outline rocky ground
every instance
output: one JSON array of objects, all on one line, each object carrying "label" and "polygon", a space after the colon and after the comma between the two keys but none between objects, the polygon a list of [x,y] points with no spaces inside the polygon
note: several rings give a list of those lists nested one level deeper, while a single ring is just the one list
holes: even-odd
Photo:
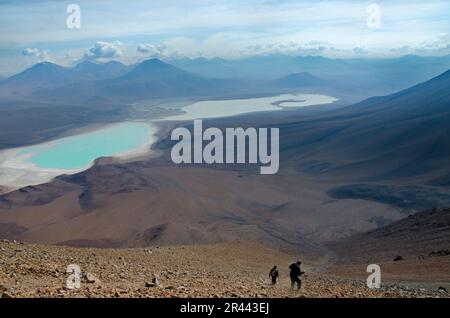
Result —
[{"label": "rocky ground", "polygon": [[[303,287],[300,292],[290,291],[287,266],[298,258],[257,244],[247,242],[197,246],[154,247],[134,249],[102,249],[36,245],[4,240],[0,244],[0,296],[5,297],[449,297],[444,290],[429,290],[421,288],[414,289],[392,285],[386,286],[378,290],[371,290],[366,287],[364,279],[346,279],[322,273],[311,273],[314,269],[314,263],[303,260],[305,264],[303,268],[308,274],[303,280]],[[70,274],[65,271],[70,264],[77,264],[81,270],[80,289],[68,289],[66,283]],[[268,279],[268,272],[275,263],[279,266],[281,279],[276,286],[271,286]]]}]

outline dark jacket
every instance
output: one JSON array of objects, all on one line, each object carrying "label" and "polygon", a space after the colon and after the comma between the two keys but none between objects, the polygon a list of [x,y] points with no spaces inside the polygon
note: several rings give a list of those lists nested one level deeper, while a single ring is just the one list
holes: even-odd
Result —
[{"label": "dark jacket", "polygon": [[269,274],[270,277],[273,278],[277,278],[279,277],[279,273],[277,269],[276,268],[272,268]]},{"label": "dark jacket", "polygon": [[300,276],[301,275],[301,271],[300,266],[295,263],[294,263],[289,266],[290,272],[290,277],[292,278],[296,278]]}]

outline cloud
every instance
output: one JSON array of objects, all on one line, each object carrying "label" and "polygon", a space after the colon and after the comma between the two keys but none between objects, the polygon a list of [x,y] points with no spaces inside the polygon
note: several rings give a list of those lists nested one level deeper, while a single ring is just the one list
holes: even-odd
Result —
[{"label": "cloud", "polygon": [[98,41],[86,52],[84,57],[87,59],[110,59],[122,56],[123,54],[120,48],[121,45],[122,47],[122,43],[118,41],[114,42],[110,42]]},{"label": "cloud", "polygon": [[26,48],[22,50],[22,55],[26,57],[35,57],[41,62],[47,61],[50,60],[48,53],[46,50],[40,50],[36,48]]},{"label": "cloud", "polygon": [[27,48],[22,51],[22,55],[27,56],[38,56],[38,55],[40,51],[38,49],[32,48]]},{"label": "cloud", "polygon": [[137,51],[142,54],[144,54],[148,56],[160,58],[162,57],[166,57],[170,54],[168,54],[167,45],[163,44],[156,45],[152,44],[139,44],[137,47]]},{"label": "cloud", "polygon": [[450,49],[450,34],[445,33],[441,33],[435,40],[422,42],[421,45],[418,49],[420,50],[429,51],[445,51]]},{"label": "cloud", "polygon": [[248,55],[264,55],[279,54],[302,55],[320,55],[328,53],[337,51],[334,47],[327,42],[314,40],[301,43],[296,42],[291,40],[291,41],[275,43],[267,43],[263,44],[259,43],[247,46],[244,53]]},{"label": "cloud", "polygon": [[335,48],[329,43],[325,41],[321,41],[313,40],[299,46],[298,49],[299,53],[303,55],[320,55],[335,51]]},{"label": "cloud", "polygon": [[355,47],[354,49],[353,47],[353,52],[357,55],[364,55],[370,52],[365,48],[361,47]]},{"label": "cloud", "polygon": [[391,52],[399,54],[419,54],[423,55],[446,54],[450,54],[450,35],[446,33],[442,33],[433,40],[425,41],[413,46],[411,45],[407,45],[390,49]]}]

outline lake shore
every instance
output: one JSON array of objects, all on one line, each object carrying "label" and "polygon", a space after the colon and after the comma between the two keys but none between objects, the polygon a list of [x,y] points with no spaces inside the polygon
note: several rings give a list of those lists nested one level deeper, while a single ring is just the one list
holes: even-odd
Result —
[{"label": "lake shore", "polygon": [[[0,151],[0,184],[3,188],[2,192],[9,192],[22,187],[45,183],[50,181],[57,176],[67,174],[74,174],[89,169],[101,158],[105,157],[110,158],[115,162],[127,162],[145,159],[160,155],[150,148],[162,137],[158,136],[159,126],[167,125],[166,122],[175,122],[211,118],[221,118],[257,112],[279,111],[288,108],[304,107],[334,103],[338,100],[331,96],[311,94],[284,94],[275,96],[228,100],[217,100],[199,101],[188,104],[180,108],[183,114],[171,115],[157,119],[127,121],[103,125],[99,124],[90,125],[84,128],[79,128],[75,131],[69,132],[65,137],[35,145],[4,150]],[[143,123],[149,125],[149,133],[145,142],[135,149],[127,150],[109,155],[98,156],[90,160],[88,164],[73,169],[44,167],[34,164],[31,160],[32,154],[26,152],[30,149],[34,149],[37,147],[50,148],[68,139],[90,134],[94,134],[117,125],[125,124],[127,123]]]},{"label": "lake shore", "polygon": [[[9,192],[22,187],[40,184],[48,182],[57,176],[67,174],[74,174],[88,169],[94,165],[97,160],[103,157],[111,157],[117,160],[124,161],[128,161],[142,157],[147,157],[152,152],[151,147],[157,140],[156,136],[158,129],[155,124],[145,123],[149,128],[149,132],[145,142],[137,148],[116,153],[112,156],[102,156],[94,158],[85,166],[72,169],[50,168],[40,167],[30,161],[31,154],[22,154],[33,147],[54,147],[58,143],[73,137],[69,136],[55,140],[32,146],[21,147],[17,148],[0,151],[0,183],[4,193]],[[92,130],[92,126],[83,131],[79,130],[79,134],[73,136],[78,136],[109,129],[115,125],[119,125],[124,123],[110,124]],[[140,121],[131,123],[144,123]]]}]

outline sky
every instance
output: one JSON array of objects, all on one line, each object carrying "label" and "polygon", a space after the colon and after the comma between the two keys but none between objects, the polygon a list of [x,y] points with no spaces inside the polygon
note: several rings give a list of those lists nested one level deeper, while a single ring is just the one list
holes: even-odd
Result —
[{"label": "sky", "polygon": [[[38,62],[49,61],[66,66],[70,66],[87,59],[99,62],[118,60],[128,64],[154,57],[165,59],[198,57],[236,59],[260,55],[280,54],[297,55],[318,55],[340,58],[389,58],[408,54],[427,55],[450,55],[450,0],[371,1],[357,0],[336,1],[250,0],[169,0],[132,0],[127,1],[111,0],[70,0],[32,0],[0,0],[0,75],[14,74]],[[74,17],[67,11],[69,4],[76,4],[80,10],[80,28],[69,28],[67,24],[68,17]]]}]

